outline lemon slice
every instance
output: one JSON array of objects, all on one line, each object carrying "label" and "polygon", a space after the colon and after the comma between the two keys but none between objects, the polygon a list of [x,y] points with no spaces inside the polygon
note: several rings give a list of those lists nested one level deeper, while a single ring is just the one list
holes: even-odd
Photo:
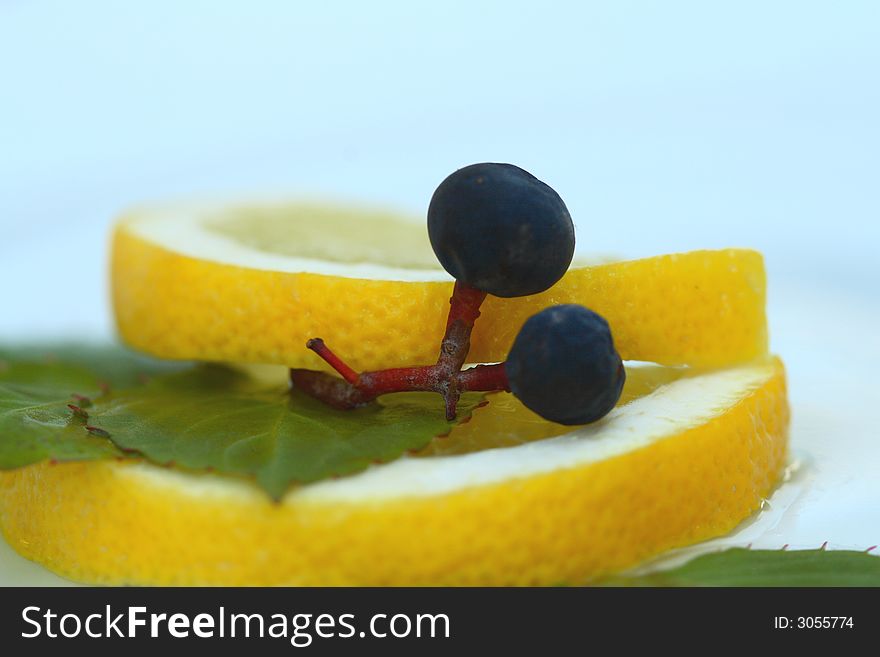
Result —
[{"label": "lemon slice", "polygon": [[[579,583],[626,567],[666,549],[723,534],[759,507],[778,479],[785,461],[788,420],[784,370],[777,358],[723,370],[643,379],[642,392],[595,424],[542,440],[523,434],[522,444],[448,456],[422,454],[374,467],[358,475],[302,486],[275,504],[249,483],[117,461],[36,465],[0,474],[0,528],[17,551],[72,579],[95,583],[238,585],[503,585]],[[491,403],[463,427],[488,435],[511,410]]]},{"label": "lemon slice", "polygon": [[[409,221],[384,213],[308,205],[183,205],[132,211],[116,226],[112,254],[112,288],[117,324],[122,337],[131,346],[159,357],[278,364],[319,369],[325,365],[303,346],[310,337],[323,336],[354,369],[364,370],[434,362],[444,328],[453,281],[439,266],[430,247],[424,222]],[[580,303],[607,317],[619,351],[625,359],[712,367],[744,362],[766,355],[765,280],[761,255],[746,249],[696,252],[572,268],[558,284],[541,295],[514,299],[488,298],[473,334],[470,358],[475,362],[502,361],[526,318],[551,304]]]}]

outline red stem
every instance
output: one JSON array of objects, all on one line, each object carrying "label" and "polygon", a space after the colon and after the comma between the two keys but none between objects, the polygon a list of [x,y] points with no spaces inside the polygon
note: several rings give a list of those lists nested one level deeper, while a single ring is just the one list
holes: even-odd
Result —
[{"label": "red stem", "polygon": [[460,372],[457,376],[459,389],[463,391],[497,391],[502,390],[509,391],[509,384],[506,372],[505,362],[491,365],[480,365]]},{"label": "red stem", "polygon": [[342,376],[344,381],[323,373],[293,368],[290,373],[292,385],[337,408],[352,408],[368,402],[383,394],[408,391],[433,391],[442,394],[445,400],[447,420],[454,419],[458,400],[462,391],[473,390],[488,391],[509,389],[504,364],[481,366],[461,371],[470,347],[470,336],[486,293],[456,281],[451,299],[446,329],[436,365],[398,368],[358,373],[328,348],[321,338],[315,338],[307,341],[307,347],[313,350]]},{"label": "red stem", "polygon": [[306,347],[314,351],[332,367],[347,381],[353,385],[357,384],[359,375],[327,347],[321,338],[314,338],[307,341]]},{"label": "red stem", "polygon": [[487,295],[487,293],[457,281],[454,286],[453,294],[450,300],[450,307],[447,319],[447,324],[446,329],[448,334],[450,328],[454,322],[460,320],[472,329],[475,322],[480,315],[480,308]]}]

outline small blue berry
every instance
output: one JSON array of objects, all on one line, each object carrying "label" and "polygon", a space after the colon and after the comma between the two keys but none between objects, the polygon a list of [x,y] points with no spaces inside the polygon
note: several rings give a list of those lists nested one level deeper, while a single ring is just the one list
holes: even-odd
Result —
[{"label": "small blue berry", "polygon": [[448,176],[436,189],[428,209],[429,238],[438,260],[455,279],[480,290],[499,297],[515,297],[539,293],[553,286],[568,269],[574,253],[575,239],[573,223],[564,202],[553,189],[521,168],[509,164],[481,163],[465,167]]},{"label": "small blue berry", "polygon": [[509,353],[506,368],[510,389],[528,408],[550,421],[568,425],[587,424],[598,420],[611,411],[620,397],[625,380],[625,372],[621,359],[614,346],[609,326],[604,318],[583,306],[570,304],[547,308],[528,319],[517,336]]}]

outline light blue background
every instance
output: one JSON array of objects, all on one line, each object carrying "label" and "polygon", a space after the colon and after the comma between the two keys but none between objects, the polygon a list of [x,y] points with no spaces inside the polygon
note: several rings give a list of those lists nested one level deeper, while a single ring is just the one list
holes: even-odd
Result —
[{"label": "light blue background", "polygon": [[25,329],[35,321],[45,330],[56,321],[59,332],[96,323],[79,317],[82,300],[52,298],[54,320],[37,308],[58,284],[58,266],[78,264],[80,293],[92,297],[103,281],[104,238],[112,215],[133,202],[171,196],[285,191],[371,201],[423,214],[433,188],[451,170],[473,161],[496,160],[518,163],[559,189],[577,221],[583,250],[638,255],[705,247],[750,246],[765,251],[771,273],[805,277],[813,284],[864,288],[876,303],[877,249],[880,244],[880,2],[851,2],[501,2],[88,2],[0,0],[0,274],[17,279],[14,318],[5,317],[0,332]]},{"label": "light blue background", "polygon": [[105,293],[106,241],[113,215],[132,203],[160,198],[285,192],[372,202],[423,215],[433,188],[454,168],[479,160],[511,161],[526,168],[559,190],[576,219],[580,250],[634,256],[709,247],[746,246],[761,249],[768,260],[772,345],[788,361],[794,410],[793,444],[806,455],[816,480],[799,499],[801,510],[764,537],[765,545],[834,543],[863,548],[880,542],[880,445],[870,411],[877,406],[876,380],[880,365],[880,226],[880,2],[436,2],[119,2],[0,0],[0,338],[112,335]]}]

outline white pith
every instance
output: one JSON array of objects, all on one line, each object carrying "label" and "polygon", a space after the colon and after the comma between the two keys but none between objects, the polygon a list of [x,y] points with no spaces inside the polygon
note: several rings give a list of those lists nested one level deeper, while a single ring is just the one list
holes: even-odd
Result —
[{"label": "white pith", "polygon": [[[424,458],[404,457],[388,464],[374,466],[361,473],[344,478],[327,480],[293,489],[285,498],[284,503],[368,503],[415,497],[427,497],[453,493],[473,487],[544,474],[558,470],[583,466],[633,451],[699,426],[724,413],[773,377],[773,366],[769,362],[717,371],[674,381],[649,394],[617,408],[600,421],[557,437],[504,448],[491,449],[462,455]],[[147,465],[137,465],[121,471],[120,475],[140,478],[147,485],[174,487],[194,496],[214,495],[250,498],[265,497],[254,485],[219,477],[189,475]]]},{"label": "white pith", "polygon": [[230,213],[228,203],[191,203],[154,207],[131,213],[124,221],[128,230],[139,237],[172,252],[191,257],[246,268],[289,273],[314,273],[348,278],[389,280],[413,282],[453,281],[443,269],[418,269],[397,267],[379,263],[347,263],[270,253],[253,248],[206,228],[205,224],[219,212]]},{"label": "white pith", "polygon": [[[124,219],[125,228],[133,234],[166,250],[193,258],[246,268],[287,273],[310,273],[356,279],[390,280],[408,282],[452,282],[452,277],[441,268],[427,269],[397,267],[386,263],[362,262],[354,263],[336,262],[324,259],[274,254],[254,248],[205,227],[219,212],[227,215],[234,214],[236,207],[249,209],[264,207],[273,208],[289,206],[293,209],[315,207],[310,203],[265,202],[230,207],[228,202],[190,202],[148,207],[130,212]],[[577,267],[616,261],[618,258],[600,254],[576,254],[571,267]],[[339,212],[361,217],[361,210],[339,206]],[[388,217],[404,222],[416,222],[390,212]]]}]

